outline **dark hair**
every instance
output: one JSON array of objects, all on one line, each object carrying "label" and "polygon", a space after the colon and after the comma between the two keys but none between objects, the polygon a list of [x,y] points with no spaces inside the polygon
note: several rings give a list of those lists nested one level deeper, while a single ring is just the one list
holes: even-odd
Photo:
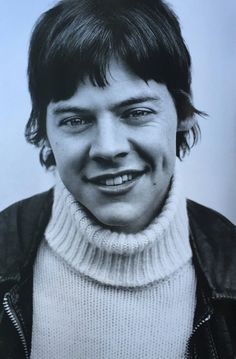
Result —
[{"label": "dark hair", "polygon": [[[33,31],[30,44],[28,69],[29,87],[32,103],[32,111],[25,132],[26,139],[40,148],[40,162],[48,168],[56,163],[52,152],[48,153],[45,145],[46,133],[46,109],[50,101],[56,102],[60,100],[70,98],[74,93],[79,83],[88,75],[94,85],[104,87],[107,83],[106,75],[111,57],[116,57],[126,63],[136,75],[145,80],[153,79],[166,85],[174,100],[179,121],[203,113],[194,108],[191,101],[191,58],[182,37],[178,19],[172,10],[162,0],[63,0],[40,17]],[[200,133],[198,123],[189,131],[178,132],[176,150],[178,158],[182,158],[196,142]]]}]

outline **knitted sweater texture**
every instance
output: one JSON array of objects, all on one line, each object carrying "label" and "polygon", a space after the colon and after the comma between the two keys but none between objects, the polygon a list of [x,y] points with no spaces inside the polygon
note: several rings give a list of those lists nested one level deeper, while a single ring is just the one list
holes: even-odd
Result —
[{"label": "knitted sweater texture", "polygon": [[144,230],[134,234],[116,233],[99,225],[72,196],[59,179],[55,187],[52,216],[38,252],[34,268],[33,313],[33,323],[31,359],[55,358],[60,359],[103,359],[146,358],[153,359],[184,358],[186,344],[192,329],[195,301],[196,280],[191,260],[191,250],[189,242],[186,202],[181,190],[178,175],[175,174],[169,194],[160,214]]}]

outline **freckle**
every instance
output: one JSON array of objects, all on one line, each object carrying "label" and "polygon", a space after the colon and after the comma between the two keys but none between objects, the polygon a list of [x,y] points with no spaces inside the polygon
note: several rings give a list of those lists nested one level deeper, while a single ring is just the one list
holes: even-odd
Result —
[{"label": "freckle", "polygon": [[153,185],[156,185],[158,183],[154,182],[153,181]]}]

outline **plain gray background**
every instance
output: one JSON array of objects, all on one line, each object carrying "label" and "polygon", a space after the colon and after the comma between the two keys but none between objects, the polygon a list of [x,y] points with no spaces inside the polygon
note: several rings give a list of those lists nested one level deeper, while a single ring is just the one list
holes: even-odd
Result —
[{"label": "plain gray background", "polygon": [[[236,20],[236,0],[223,1],[219,0],[171,0],[170,3],[178,15],[181,23],[184,37],[192,55],[193,69],[193,94],[195,106],[209,114],[207,119],[199,119],[202,131],[202,140],[186,159],[180,164],[187,196],[220,212],[236,223]],[[24,127],[30,112],[30,100],[27,88],[27,80],[26,76],[28,44],[32,28],[39,15],[53,5],[56,1],[44,0],[37,1],[27,0],[1,0],[0,7],[1,66],[0,89],[1,108],[0,123],[0,153],[1,165],[0,188],[0,210],[16,201],[49,188],[53,183],[53,176],[41,168],[38,159],[38,151],[24,141]]]}]

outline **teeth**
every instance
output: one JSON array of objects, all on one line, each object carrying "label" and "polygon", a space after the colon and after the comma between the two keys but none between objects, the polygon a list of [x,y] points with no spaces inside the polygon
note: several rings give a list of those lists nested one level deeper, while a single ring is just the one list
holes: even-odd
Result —
[{"label": "teeth", "polygon": [[123,182],[128,181],[128,175],[122,175],[122,180]]},{"label": "teeth", "polygon": [[133,179],[133,175],[131,174],[124,174],[126,175],[119,176],[112,178],[106,179],[101,181],[101,183],[107,186],[121,185],[122,184]]},{"label": "teeth", "polygon": [[120,175],[118,178],[117,176],[114,180],[114,184],[117,185],[118,185],[122,184],[123,180],[122,182],[122,178]]},{"label": "teeth", "polygon": [[112,179],[106,179],[105,182],[105,184],[109,186],[110,185],[114,185],[114,180]]}]

